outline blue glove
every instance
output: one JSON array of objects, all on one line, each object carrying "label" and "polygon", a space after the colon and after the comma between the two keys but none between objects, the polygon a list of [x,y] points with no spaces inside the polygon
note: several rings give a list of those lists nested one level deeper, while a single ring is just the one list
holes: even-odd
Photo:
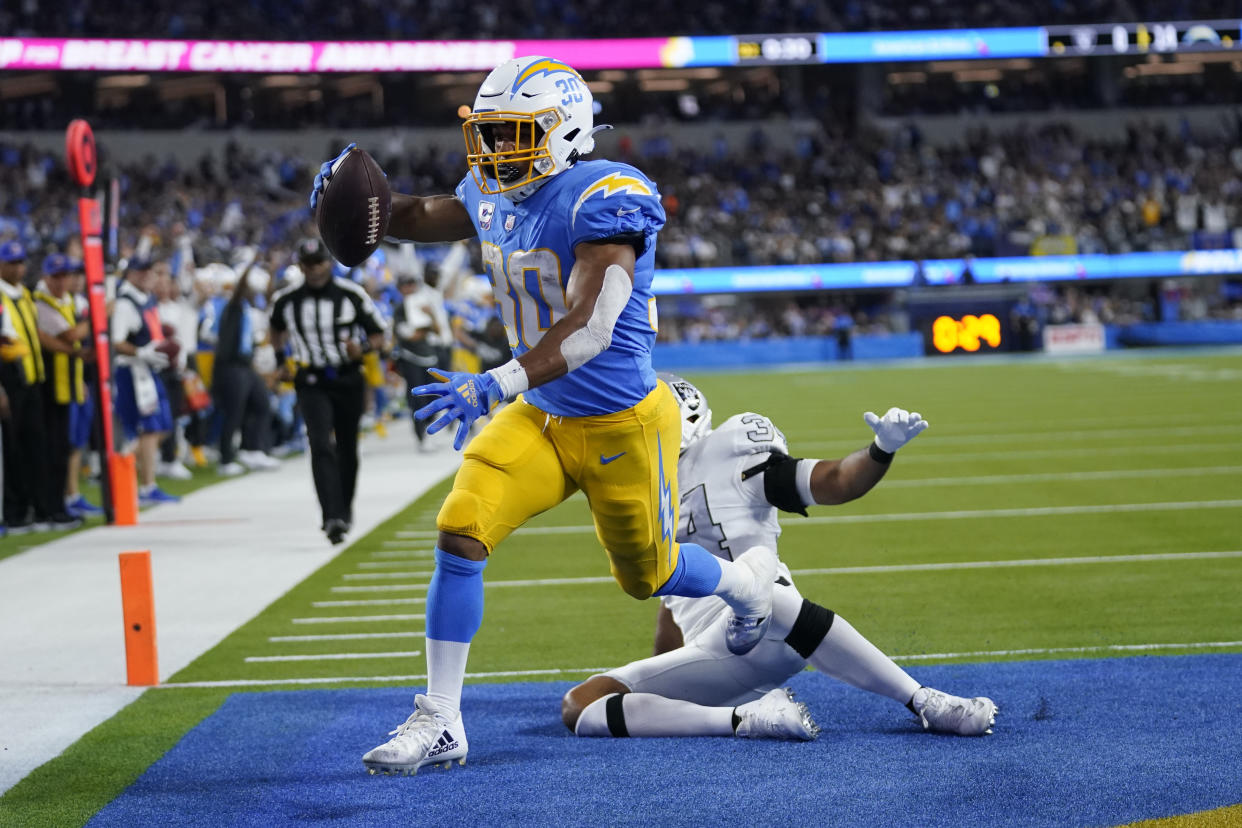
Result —
[{"label": "blue glove", "polygon": [[435,395],[437,399],[417,410],[414,416],[418,419],[429,419],[438,414],[444,413],[428,427],[427,434],[434,434],[450,425],[455,420],[459,422],[454,441],[454,450],[461,450],[465,444],[472,424],[487,413],[504,397],[499,385],[490,374],[474,374],[463,372],[450,372],[432,369],[428,373],[444,381],[410,388],[410,396]]},{"label": "blue glove", "polygon": [[322,164],[319,172],[314,179],[312,191],[310,197],[310,207],[313,212],[317,208],[318,201],[332,174],[333,167],[347,154],[356,147],[356,143],[351,143],[333,159]]}]

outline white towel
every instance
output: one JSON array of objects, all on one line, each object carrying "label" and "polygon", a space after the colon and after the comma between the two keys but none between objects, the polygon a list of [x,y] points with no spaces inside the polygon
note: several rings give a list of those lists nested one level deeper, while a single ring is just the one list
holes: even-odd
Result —
[{"label": "white towel", "polygon": [[155,380],[150,368],[146,363],[136,359],[131,366],[135,399],[138,410],[142,416],[150,416],[158,411],[160,402]]}]

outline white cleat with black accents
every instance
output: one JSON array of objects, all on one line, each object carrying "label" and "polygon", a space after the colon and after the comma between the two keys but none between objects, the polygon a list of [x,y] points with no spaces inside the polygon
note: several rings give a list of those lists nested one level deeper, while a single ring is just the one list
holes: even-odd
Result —
[{"label": "white cleat with black accents", "polygon": [[770,691],[757,700],[738,706],[734,711],[741,720],[735,730],[735,736],[742,738],[809,741],[816,739],[821,729],[814,721],[805,704],[793,701],[793,692],[788,688],[778,688]]},{"label": "white cleat with black accents", "polygon": [[926,687],[920,687],[913,695],[911,705],[925,730],[969,736],[991,735],[998,708],[992,700],[985,697],[968,698],[957,697]]},{"label": "white cleat with black accents", "polygon": [[775,551],[765,546],[755,546],[743,553],[735,562],[750,570],[754,581],[744,594],[735,596],[722,596],[733,610],[725,629],[727,649],[733,654],[742,655],[754,648],[765,635],[770,622],[772,610],[772,596],[778,561]]},{"label": "white cleat with black accents", "polygon": [[394,738],[368,752],[361,759],[371,774],[415,775],[422,766],[433,765],[447,769],[456,761],[458,765],[465,765],[468,744],[460,714],[451,720],[438,710],[425,695],[417,694],[415,700],[415,710],[405,722],[389,734]]}]

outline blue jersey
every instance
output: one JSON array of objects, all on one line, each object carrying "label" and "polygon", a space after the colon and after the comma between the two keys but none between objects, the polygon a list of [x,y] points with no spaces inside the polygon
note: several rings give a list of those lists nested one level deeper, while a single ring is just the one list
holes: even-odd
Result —
[{"label": "blue jersey", "polygon": [[613,413],[636,405],[655,387],[656,377],[650,361],[657,325],[654,297],[652,291],[656,235],[666,222],[657,187],[639,171],[629,165],[607,161],[580,162],[552,178],[531,196],[516,205],[503,196],[481,194],[473,175],[467,175],[455,191],[474,222],[482,248],[482,256],[515,357],[538,344],[545,331],[566,314],[566,286],[575,262],[574,249],[578,243],[640,233],[645,247],[635,264],[633,291],[614,328],[611,346],[592,360],[565,375],[524,393],[525,401],[553,415],[575,417]]}]

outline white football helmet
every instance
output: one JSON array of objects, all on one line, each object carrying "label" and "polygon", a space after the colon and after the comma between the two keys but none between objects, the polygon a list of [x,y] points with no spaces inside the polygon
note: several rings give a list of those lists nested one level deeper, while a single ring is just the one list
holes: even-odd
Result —
[{"label": "white football helmet", "polygon": [[[609,126],[593,127],[594,101],[585,81],[571,66],[549,57],[531,56],[504,61],[489,74],[478,91],[472,111],[463,125],[468,164],[484,194],[504,194],[515,203],[529,197],[551,177],[565,170],[594,149],[594,133]],[[512,149],[498,150],[496,132],[505,126],[501,139],[512,145]]]},{"label": "white football helmet", "polygon": [[657,377],[669,386],[679,407],[682,424],[680,451],[684,452],[691,444],[710,433],[712,429],[712,413],[703,394],[692,384],[680,376],[662,371]]}]

